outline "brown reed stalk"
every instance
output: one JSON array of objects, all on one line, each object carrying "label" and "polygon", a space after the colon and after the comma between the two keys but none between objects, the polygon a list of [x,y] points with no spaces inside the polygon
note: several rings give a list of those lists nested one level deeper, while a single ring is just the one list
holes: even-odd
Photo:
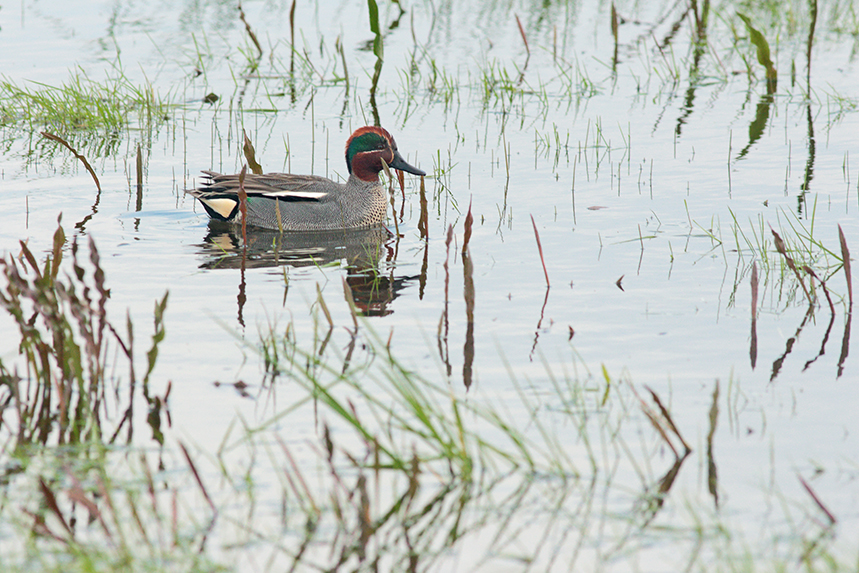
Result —
[{"label": "brown reed stalk", "polygon": [[[239,202],[239,208],[241,216],[241,223],[243,242],[243,248],[247,249],[247,203],[248,197],[244,187],[244,182],[247,171],[247,165],[244,164],[239,174],[239,188],[238,192]],[[278,214],[278,220],[279,218],[279,212]]]},{"label": "brown reed stalk", "polygon": [[470,198],[469,206],[465,220],[464,227],[464,233],[462,251],[463,256],[466,254],[471,236],[472,236],[473,219],[472,210],[472,202]]},{"label": "brown reed stalk", "polygon": [[244,129],[243,130],[243,152],[247,161],[247,163],[253,173],[259,175],[263,174],[263,170],[260,164],[256,161],[255,154],[255,150],[252,143],[248,137]]},{"label": "brown reed stalk", "polygon": [[849,304],[852,308],[853,298],[852,279],[850,259],[850,253],[846,243],[846,239],[840,224],[838,226],[843,265],[847,283]]},{"label": "brown reed stalk", "polygon": [[802,477],[798,475],[798,478],[801,484],[804,488],[809,494],[812,498],[815,503],[823,512],[827,517],[831,525],[833,525],[838,522],[835,517],[830,511],[822,502],[819,498],[814,491]]},{"label": "brown reed stalk", "polygon": [[138,142],[137,148],[136,163],[136,178],[138,198],[138,208],[141,208],[143,185],[143,159],[141,146]]},{"label": "brown reed stalk", "polygon": [[247,22],[241,3],[239,1],[238,8],[240,19],[245,26],[246,30],[259,53],[259,56],[262,56],[263,51],[259,42],[249,23]]},{"label": "brown reed stalk", "polygon": [[332,317],[322,295],[321,290],[318,283],[316,283],[317,296],[317,300],[323,312],[330,327],[333,328],[334,325]]},{"label": "brown reed stalk", "polygon": [[525,46],[527,55],[530,56],[530,50],[529,46],[525,32],[518,15],[514,15],[522,38]]},{"label": "brown reed stalk", "polygon": [[342,280],[344,292],[344,296],[348,304],[355,329],[356,334],[358,329],[357,314],[357,309],[354,301],[354,297],[351,288],[348,283],[345,277],[342,277]]},{"label": "brown reed stalk", "polygon": [[543,267],[546,283],[548,289],[550,286],[550,282],[544,258],[543,252],[539,235],[533,215],[530,215],[535,235],[539,253],[541,262]]},{"label": "brown reed stalk", "polygon": [[799,282],[804,292],[809,304],[813,304],[812,297],[805,284],[800,273],[793,260],[787,253],[785,243],[776,231],[770,227],[771,231],[774,236],[774,241],[777,251],[784,257],[789,268],[793,271]]},{"label": "brown reed stalk", "polygon": [[757,345],[757,331],[756,327],[758,294],[759,280],[756,262],[754,261],[751,276],[751,331],[750,354],[750,358],[752,369],[754,369],[756,365],[757,354],[758,350]]},{"label": "brown reed stalk", "polygon": [[183,443],[179,442],[178,444],[183,454],[202,493],[204,497],[211,509],[214,515],[218,515],[218,510],[210,496],[194,463],[187,449]]},{"label": "brown reed stalk", "polygon": [[692,451],[691,449],[682,436],[673,421],[667,409],[663,405],[657,394],[649,387],[645,386],[645,387],[651,395],[654,401],[657,405],[662,415],[668,424],[673,433],[679,438],[687,453]]},{"label": "brown reed stalk", "polygon": [[43,137],[61,144],[69,150],[75,157],[77,159],[82,162],[84,166],[94,180],[98,191],[101,191],[100,183],[98,178],[93,169],[85,157],[77,152],[70,144],[60,137],[48,132],[40,132]]},{"label": "brown reed stalk", "polygon": [[428,241],[428,201],[426,196],[425,177],[421,176],[419,192],[420,194],[420,217],[418,223],[418,229],[421,235],[421,237],[424,241]]},{"label": "brown reed stalk", "polygon": [[393,183],[394,179],[388,165],[383,158],[380,158],[383,169],[388,179],[389,185],[390,202],[392,210],[392,214],[395,224],[395,233],[398,238],[401,236],[399,232],[398,221],[396,214]]}]

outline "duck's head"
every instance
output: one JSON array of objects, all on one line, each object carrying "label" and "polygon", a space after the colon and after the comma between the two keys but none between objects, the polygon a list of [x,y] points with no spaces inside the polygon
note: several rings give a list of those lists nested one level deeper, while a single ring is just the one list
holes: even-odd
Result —
[{"label": "duck's head", "polygon": [[408,164],[399,153],[393,137],[385,130],[379,127],[367,126],[358,129],[351,135],[346,144],[346,161],[349,172],[364,181],[372,182],[378,180],[378,175],[382,168],[382,158],[389,167],[421,176],[427,175],[425,172]]}]

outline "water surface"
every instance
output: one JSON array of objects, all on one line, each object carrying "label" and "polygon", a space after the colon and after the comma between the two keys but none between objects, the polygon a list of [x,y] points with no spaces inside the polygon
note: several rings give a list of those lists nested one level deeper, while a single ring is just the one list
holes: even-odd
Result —
[{"label": "water surface", "polygon": [[[79,68],[95,79],[120,73],[176,102],[165,120],[123,132],[109,146],[99,134],[65,134],[93,164],[103,187],[100,194],[75,158],[37,135],[43,127],[3,119],[0,250],[15,255],[19,239],[46,255],[59,213],[68,235],[95,239],[111,290],[109,310],[118,322],[127,308],[145,345],[154,301],[170,290],[165,333],[152,383],[163,389],[170,381],[171,435],[202,452],[215,452],[236,417],[294,445],[311,471],[321,429],[319,410],[306,407],[270,425],[298,393],[287,374],[269,382],[256,349],[262,332],[284,332],[313,349],[325,331],[319,292],[336,325],[329,345],[345,353],[353,320],[341,286],[347,276],[372,329],[400,362],[473,404],[501,405],[515,426],[533,430],[531,416],[544,415],[584,474],[612,484],[601,502],[607,533],[583,527],[574,558],[564,537],[554,538],[538,526],[523,529],[508,554],[480,535],[430,562],[433,570],[513,569],[568,568],[577,561],[604,570],[709,569],[706,557],[720,547],[706,531],[721,524],[745,540],[728,552],[796,559],[797,540],[816,536],[825,517],[796,476],[804,478],[839,519],[832,553],[855,560],[856,511],[856,366],[850,351],[847,287],[839,262],[838,225],[854,253],[859,246],[859,173],[856,162],[855,35],[843,3],[820,3],[811,59],[806,59],[810,18],[805,3],[742,8],[729,2],[710,7],[706,43],[696,49],[694,15],[675,3],[619,3],[618,45],[611,34],[611,4],[597,2],[410,3],[400,17],[396,3],[379,5],[385,57],[373,108],[370,91],[375,62],[366,5],[323,1],[297,5],[292,73],[288,3],[254,2],[242,6],[263,51],[260,61],[232,3],[95,4],[85,10],[49,1],[5,8],[0,37],[3,73],[19,86],[59,85]],[[241,233],[211,227],[202,209],[181,190],[194,186],[202,168],[235,173],[242,167],[241,134],[245,129],[265,170],[344,177],[343,143],[354,128],[373,122],[375,112],[409,162],[428,172],[429,239],[419,233],[418,179],[406,175],[405,204],[396,193],[398,238],[374,238],[357,266],[343,244],[283,246],[272,233],[249,235],[251,255],[242,269]],[[674,457],[627,390],[625,408],[592,402],[594,416],[628,420],[621,435],[630,456],[600,455],[593,469],[574,421],[566,420],[552,381],[565,378],[600,396],[608,383],[612,391],[630,385],[649,401],[646,386],[660,396],[692,450],[651,522],[624,517],[672,467]],[[818,283],[811,314],[799,284],[774,248],[771,227],[795,245],[832,291],[834,318]],[[737,11],[744,9],[769,41],[780,76],[771,94]],[[0,339],[0,358],[14,362],[18,338],[7,328]],[[469,204],[474,218],[467,269],[460,251]],[[532,554],[529,538],[545,536],[563,550],[554,562],[547,547]],[[137,143],[142,144],[145,172],[142,194],[134,188]],[[247,553],[213,549],[227,564],[253,562]],[[751,266],[761,275],[754,322],[751,307]],[[717,385],[717,420],[708,454],[709,415]],[[708,463],[718,467],[717,495],[708,490]],[[536,226],[551,287],[547,288],[535,235]],[[238,380],[249,386],[245,396],[231,388]],[[261,469],[260,483],[276,481]]]}]

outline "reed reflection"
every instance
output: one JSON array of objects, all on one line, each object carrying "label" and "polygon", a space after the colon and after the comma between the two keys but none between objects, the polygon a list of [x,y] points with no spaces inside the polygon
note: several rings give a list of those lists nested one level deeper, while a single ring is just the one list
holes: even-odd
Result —
[{"label": "reed reflection", "polygon": [[240,322],[246,295],[244,270],[287,266],[297,268],[338,265],[346,271],[345,279],[351,290],[352,297],[358,311],[365,316],[385,316],[392,313],[391,303],[416,276],[395,276],[396,258],[395,237],[385,228],[354,229],[325,232],[298,232],[282,233],[272,230],[248,228],[246,244],[242,239],[241,231],[238,227],[211,222],[203,243],[198,246],[204,258],[200,268],[212,270],[219,269],[241,269],[238,301]]}]

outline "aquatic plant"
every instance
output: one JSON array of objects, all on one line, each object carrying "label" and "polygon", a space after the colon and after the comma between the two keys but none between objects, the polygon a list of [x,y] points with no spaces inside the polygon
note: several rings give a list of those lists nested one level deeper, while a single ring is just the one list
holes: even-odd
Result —
[{"label": "aquatic plant", "polygon": [[160,124],[166,119],[170,105],[158,95],[151,85],[135,85],[117,66],[112,74],[106,74],[104,79],[100,81],[92,78],[80,67],[72,71],[68,80],[61,85],[54,86],[36,82],[28,82],[22,85],[6,77],[0,79],[0,117],[5,125],[14,124],[26,125],[32,131],[46,129],[67,134],[75,132],[95,131],[104,135],[117,133],[130,126],[142,127]]},{"label": "aquatic plant", "polygon": [[[14,429],[14,452],[32,446],[80,444],[93,442],[111,444],[117,441],[124,427],[127,432],[125,441],[130,442],[132,434],[131,403],[138,383],[156,413],[165,405],[149,395],[148,383],[157,358],[159,344],[164,337],[163,316],[167,301],[167,293],[155,306],[155,333],[148,353],[145,374],[139,379],[135,369],[132,323],[127,319],[125,339],[107,319],[106,305],[110,294],[95,243],[90,239],[88,247],[90,271],[79,259],[79,245],[76,237],[71,244],[71,272],[62,273],[64,249],[69,248],[63,228],[58,224],[50,254],[41,266],[24,241],[20,242],[20,260],[9,254],[0,262],[4,284],[0,288],[0,305],[9,313],[18,329],[20,361],[8,364],[0,360],[0,384],[6,393],[0,402],[11,404],[14,417],[8,414],[2,419],[7,426]],[[121,388],[128,393],[129,402],[124,416],[111,427],[105,427],[108,390],[119,393]],[[115,344],[127,363],[128,379],[115,378],[116,366],[112,354]],[[151,425],[154,434],[161,436],[160,423]]]}]

